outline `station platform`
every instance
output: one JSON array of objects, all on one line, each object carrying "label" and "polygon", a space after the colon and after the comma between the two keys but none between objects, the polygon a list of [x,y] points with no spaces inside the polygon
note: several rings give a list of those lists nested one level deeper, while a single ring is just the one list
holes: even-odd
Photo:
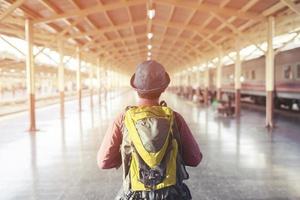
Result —
[{"label": "station platform", "polygon": [[[95,96],[93,108],[90,104],[90,98],[83,98],[83,110],[79,113],[76,101],[68,101],[65,105],[66,112],[64,120],[59,117],[59,104],[37,109],[37,127],[39,131],[35,133],[27,133],[28,123],[28,113],[20,113],[0,118],[0,199],[7,200],[31,199],[54,200],[97,200],[112,200],[122,184],[122,169],[102,170],[98,169],[96,163],[96,154],[107,127],[118,113],[123,111],[127,105],[135,105],[135,94],[131,91],[108,94],[105,102],[99,105]],[[166,93],[162,97],[170,107],[182,114],[190,127],[199,145],[204,157],[199,166],[195,168],[187,168],[191,178],[186,182],[191,190],[193,199],[197,200],[214,199],[226,200],[259,199],[279,200],[290,199],[300,199],[300,128],[299,121],[277,117],[277,127],[270,131],[263,126],[265,117],[263,112],[243,109],[240,119],[219,117],[213,108],[192,104],[170,93]]]}]

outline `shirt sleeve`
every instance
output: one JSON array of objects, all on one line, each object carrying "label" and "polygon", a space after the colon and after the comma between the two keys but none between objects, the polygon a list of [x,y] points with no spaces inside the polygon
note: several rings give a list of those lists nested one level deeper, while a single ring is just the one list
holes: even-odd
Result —
[{"label": "shirt sleeve", "polygon": [[122,141],[122,130],[121,130],[123,118],[123,114],[120,114],[109,127],[107,130],[101,145],[100,149],[98,150],[97,157],[97,163],[99,168],[103,169],[118,168],[122,163],[120,148]]},{"label": "shirt sleeve", "polygon": [[202,158],[202,154],[200,151],[200,150],[199,146],[195,140],[195,139],[183,117],[178,113],[175,113],[176,119],[177,124],[180,135],[181,146],[182,150],[182,157],[185,164],[185,165],[190,166],[196,166],[201,162]]}]

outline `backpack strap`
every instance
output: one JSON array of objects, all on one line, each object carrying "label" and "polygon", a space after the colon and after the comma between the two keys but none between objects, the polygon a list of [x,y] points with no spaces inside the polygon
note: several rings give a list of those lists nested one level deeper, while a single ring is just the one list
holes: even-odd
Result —
[{"label": "backpack strap", "polygon": [[184,183],[181,181],[188,179],[189,179],[189,175],[185,167],[186,166],[183,159],[182,158],[183,153],[182,150],[181,136],[180,133],[177,123],[176,113],[174,111],[174,115],[173,120],[174,120],[173,125],[173,134],[177,142],[178,146],[178,152],[179,154],[177,162],[178,161],[177,165],[178,164],[179,166],[178,171],[178,175],[179,175],[177,184],[181,186]]},{"label": "backpack strap", "polygon": [[132,108],[138,107],[136,106],[128,106],[125,108],[125,112]]},{"label": "backpack strap", "polygon": [[177,125],[176,116],[175,111],[174,114],[173,121],[174,119],[173,126],[173,134],[178,144],[179,152],[182,157],[182,148],[181,137],[179,131],[179,129]]},{"label": "backpack strap", "polygon": [[163,100],[161,101],[160,101],[159,105],[165,107],[167,107],[167,103]]}]

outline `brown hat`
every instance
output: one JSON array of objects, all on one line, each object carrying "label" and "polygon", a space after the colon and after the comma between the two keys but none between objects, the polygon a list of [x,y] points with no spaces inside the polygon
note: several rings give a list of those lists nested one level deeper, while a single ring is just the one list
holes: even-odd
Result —
[{"label": "brown hat", "polygon": [[132,87],[139,93],[141,94],[152,93],[160,93],[164,91],[168,86],[170,82],[170,78],[168,74],[162,65],[156,61],[152,60],[148,61],[145,61],[138,65],[136,69],[136,71],[131,78],[130,82]]}]

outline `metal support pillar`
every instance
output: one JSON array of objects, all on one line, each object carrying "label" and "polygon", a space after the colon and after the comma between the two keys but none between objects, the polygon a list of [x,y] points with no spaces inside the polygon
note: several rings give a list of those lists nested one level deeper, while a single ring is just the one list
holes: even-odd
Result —
[{"label": "metal support pillar", "polygon": [[223,56],[222,52],[220,52],[218,65],[217,66],[216,78],[217,94],[217,99],[219,102],[222,98],[221,93],[222,95],[221,87],[222,89],[222,67],[223,63],[222,60]]},{"label": "metal support pillar", "polygon": [[210,71],[209,70],[208,63],[207,63],[205,72],[203,73],[205,73],[204,76],[205,76],[204,79],[205,79],[204,84],[205,85],[204,92],[204,103],[207,104],[208,104],[209,90],[209,85],[210,81],[209,77],[210,79],[209,75]]},{"label": "metal support pillar", "polygon": [[273,43],[273,39],[275,32],[275,21],[274,17],[269,17],[268,22],[268,36],[267,40],[268,46],[266,56],[266,106],[266,127],[270,127],[270,128],[274,127],[273,117],[274,101],[274,75],[275,77],[274,68],[274,54]]},{"label": "metal support pillar", "polygon": [[[183,75],[179,74],[178,77],[178,87],[181,88],[182,84],[182,80],[181,76]],[[180,88],[180,90],[181,90],[181,89]],[[180,93],[180,95],[181,95],[181,94]]]},{"label": "metal support pillar", "polygon": [[103,76],[104,74],[103,79],[105,77],[104,85],[105,83],[104,92],[104,101],[108,100],[107,99],[108,93],[108,86],[110,82],[109,79],[106,65],[104,69],[104,73]]},{"label": "metal support pillar", "polygon": [[63,43],[61,39],[59,39],[57,40],[58,44],[58,50],[60,58],[59,62],[58,71],[58,83],[60,99],[60,114],[61,118],[64,118],[65,115],[64,110],[65,112],[64,106],[65,96],[64,91],[65,93],[64,75],[64,64],[63,60],[64,58],[63,47]]},{"label": "metal support pillar", "polygon": [[239,45],[237,41],[236,48],[237,48],[236,53],[235,70],[235,77],[234,75],[235,85],[235,116],[240,116],[240,95],[241,83],[240,79],[241,75],[241,63],[240,54],[240,50],[238,46]]},{"label": "metal support pillar", "polygon": [[[3,95],[3,89],[2,86],[3,88],[2,84],[2,80],[1,82],[2,77],[0,75],[0,101],[2,101]],[[0,71],[1,73],[1,69]]]},{"label": "metal support pillar", "polygon": [[[178,77],[178,82],[179,88],[183,88],[182,87],[182,76],[181,73]],[[180,89],[180,90],[181,90],[182,89]],[[180,93],[180,95],[181,95],[181,94]]]},{"label": "metal support pillar", "polygon": [[100,64],[100,60],[98,57],[97,62],[97,88],[98,94],[99,104],[101,104],[101,75]]},{"label": "metal support pillar", "polygon": [[90,85],[89,83],[90,97],[90,106],[93,107],[93,88],[94,86],[93,87],[94,82],[93,84],[94,74],[94,70],[92,66],[91,67],[89,73],[89,81]]},{"label": "metal support pillar", "polygon": [[191,75],[189,71],[186,76],[187,80],[187,99],[190,100],[191,100]]},{"label": "metal support pillar", "polygon": [[196,73],[197,73],[197,88],[196,86],[197,92],[196,93],[198,97],[200,96],[201,82],[201,74],[198,70]]},{"label": "metal support pillar", "polygon": [[78,64],[76,73],[76,77],[77,83],[76,81],[78,100],[78,108],[80,112],[82,109],[82,104],[81,100],[82,98],[82,94],[81,77],[81,54],[80,49],[81,48],[77,47],[77,58]]},{"label": "metal support pillar", "polygon": [[29,118],[30,120],[29,131],[33,132],[37,130],[36,127],[35,106],[35,74],[34,67],[33,46],[33,25],[31,20],[27,19],[26,18],[25,25],[25,36],[27,44],[26,55],[26,81],[29,106]]}]

